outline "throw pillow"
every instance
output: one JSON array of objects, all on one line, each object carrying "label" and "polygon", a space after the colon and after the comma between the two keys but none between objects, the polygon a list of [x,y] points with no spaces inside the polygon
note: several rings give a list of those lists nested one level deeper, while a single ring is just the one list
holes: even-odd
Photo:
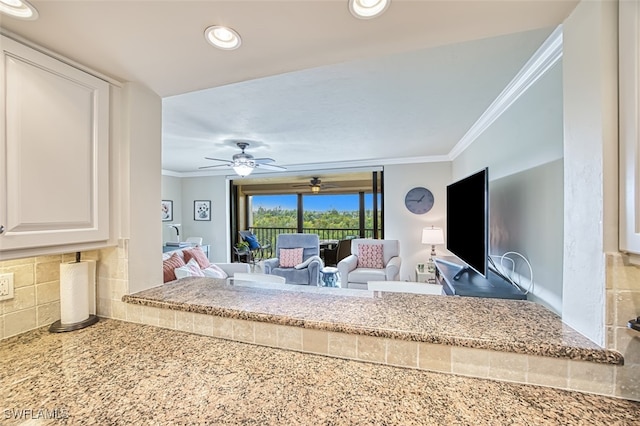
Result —
[{"label": "throw pillow", "polygon": [[249,244],[249,248],[250,250],[254,250],[260,248],[260,245],[255,235],[250,235],[246,237],[243,240]]},{"label": "throw pillow", "polygon": [[222,269],[218,266],[214,264],[212,264],[207,268],[202,269],[202,273],[203,272],[205,277],[218,278],[227,278],[228,274]]},{"label": "throw pillow", "polygon": [[177,279],[194,276],[199,277],[203,277],[205,276],[200,267],[198,263],[195,259],[191,259],[187,264],[174,270]]},{"label": "throw pillow", "polygon": [[192,249],[187,249],[183,250],[185,262],[189,262],[191,259],[195,259],[199,265],[202,269],[206,268],[210,266],[210,262],[205,254],[201,248],[202,247],[196,247]]},{"label": "throw pillow", "polygon": [[358,244],[358,257],[357,268],[367,268],[380,269],[384,268],[383,259],[383,246],[380,244]]},{"label": "throw pillow", "polygon": [[174,270],[185,265],[185,263],[181,257],[175,253],[166,260],[163,261],[163,282],[167,282],[172,281],[177,279]]},{"label": "throw pillow", "polygon": [[303,262],[303,248],[299,248],[285,249],[284,248],[279,250],[279,266],[285,268],[292,268],[299,264]]}]

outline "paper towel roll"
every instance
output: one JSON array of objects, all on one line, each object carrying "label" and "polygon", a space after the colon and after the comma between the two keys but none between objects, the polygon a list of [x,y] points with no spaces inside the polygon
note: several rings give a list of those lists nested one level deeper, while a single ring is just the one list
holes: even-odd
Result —
[{"label": "paper towel roll", "polygon": [[95,261],[89,260],[80,262],[62,263],[60,266],[60,295],[61,325],[68,325],[88,320],[91,306],[95,309],[95,301],[91,305],[90,300],[90,294],[95,295]]}]

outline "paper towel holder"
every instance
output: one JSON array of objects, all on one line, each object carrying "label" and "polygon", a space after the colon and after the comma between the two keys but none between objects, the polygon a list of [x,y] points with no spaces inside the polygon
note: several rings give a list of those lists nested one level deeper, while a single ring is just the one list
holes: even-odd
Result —
[{"label": "paper towel holder", "polygon": [[86,320],[70,324],[62,324],[60,319],[52,324],[49,329],[50,332],[55,332],[55,333],[72,331],[84,328],[94,324],[98,322],[99,320],[98,316],[90,314]]},{"label": "paper towel holder", "polygon": [[[76,330],[84,328],[96,323],[100,320],[97,315],[89,314],[88,318],[81,321],[70,323],[62,323],[62,320],[58,320],[49,326],[49,331],[57,333],[60,332],[67,332]],[[81,263],[81,253],[76,251],[75,256],[75,263]]]}]

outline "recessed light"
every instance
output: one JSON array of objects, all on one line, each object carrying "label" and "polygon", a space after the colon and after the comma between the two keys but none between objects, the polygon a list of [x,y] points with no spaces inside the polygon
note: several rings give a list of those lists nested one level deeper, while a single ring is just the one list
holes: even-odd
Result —
[{"label": "recessed light", "polygon": [[218,48],[226,50],[232,50],[238,48],[241,44],[241,39],[238,33],[234,30],[230,28],[222,26],[210,26],[205,31],[205,38],[209,43]]},{"label": "recessed light", "polygon": [[11,16],[19,19],[30,20],[34,20],[38,18],[38,13],[34,6],[33,6],[25,0],[0,0],[0,12]]},{"label": "recessed light", "polygon": [[370,19],[378,16],[384,12],[388,7],[390,3],[390,0],[349,0],[349,9],[353,16],[360,19]]}]

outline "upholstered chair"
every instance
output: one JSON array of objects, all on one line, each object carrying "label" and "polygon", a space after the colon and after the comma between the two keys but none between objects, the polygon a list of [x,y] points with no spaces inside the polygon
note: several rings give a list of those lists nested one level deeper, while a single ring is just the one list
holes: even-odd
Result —
[{"label": "upholstered chair", "polygon": [[351,242],[351,254],[338,263],[338,270],[342,288],[367,289],[367,281],[397,281],[399,278],[401,259],[399,255],[399,240],[360,239],[353,239]]},{"label": "upholstered chair", "polygon": [[317,234],[281,234],[277,236],[276,245],[276,257],[263,262],[264,273],[277,275],[285,278],[287,284],[318,285],[320,278],[320,272],[323,266],[322,260],[319,256],[320,252],[319,238]]}]

